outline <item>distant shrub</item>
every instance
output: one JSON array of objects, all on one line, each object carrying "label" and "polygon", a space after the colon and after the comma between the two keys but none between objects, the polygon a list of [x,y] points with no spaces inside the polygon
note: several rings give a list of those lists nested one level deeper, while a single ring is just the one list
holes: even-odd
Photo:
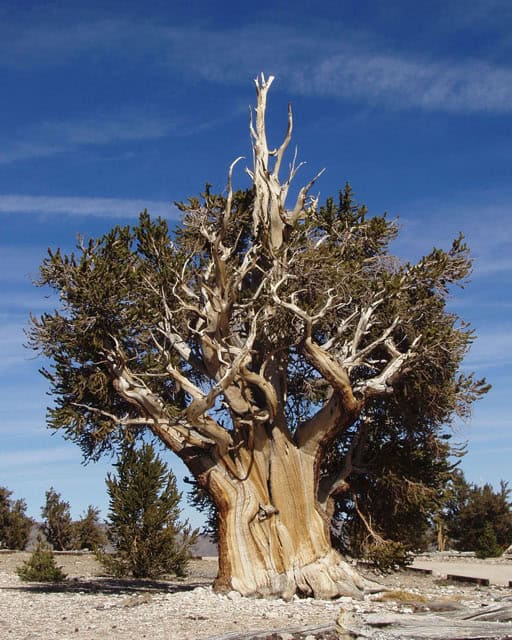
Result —
[{"label": "distant shrub", "polygon": [[511,491],[506,482],[501,481],[499,489],[495,490],[492,485],[487,483],[482,486],[467,482],[462,472],[458,471],[454,476],[444,515],[448,535],[454,542],[456,549],[463,551],[474,551],[481,557],[488,557],[499,556],[507,548],[512,538],[512,504],[510,500]]},{"label": "distant shrub", "polygon": [[80,550],[88,549],[91,550],[97,550],[106,544],[106,536],[99,520],[100,510],[90,505],[81,519],[74,523],[74,548]]},{"label": "distant shrub", "polygon": [[46,499],[45,504],[41,510],[42,516],[44,520],[43,527],[43,531],[46,539],[53,549],[59,551],[74,549],[74,538],[75,532],[70,510],[70,503],[61,500],[61,494],[57,493],[52,486],[46,493]]},{"label": "distant shrub", "polygon": [[24,550],[29,538],[31,528],[34,522],[31,518],[26,515],[26,505],[25,501],[21,499],[15,500],[11,499],[12,492],[5,487],[0,487],[0,548],[5,548],[19,550]]},{"label": "distant shrub", "polygon": [[492,524],[489,522],[485,524],[482,534],[477,542],[476,553],[477,558],[485,558],[501,556],[503,550],[498,543],[495,531]]},{"label": "distant shrub", "polygon": [[66,574],[62,572],[62,568],[56,565],[53,552],[49,546],[40,539],[36,547],[28,560],[16,569],[17,573],[21,580],[28,582],[60,582],[66,579]]},{"label": "distant shrub", "polygon": [[384,572],[392,571],[398,568],[406,566],[412,562],[413,558],[413,554],[400,542],[388,540],[377,540],[369,545],[366,549],[365,558],[377,569]]}]

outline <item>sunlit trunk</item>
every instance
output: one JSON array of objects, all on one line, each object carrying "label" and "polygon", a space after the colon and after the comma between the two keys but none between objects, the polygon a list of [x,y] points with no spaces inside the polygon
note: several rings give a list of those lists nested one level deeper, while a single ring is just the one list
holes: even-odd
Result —
[{"label": "sunlit trunk", "polygon": [[331,546],[328,525],[316,501],[316,491],[312,457],[304,454],[278,430],[274,429],[272,436],[267,443],[255,443],[254,452],[241,452],[241,457],[246,459],[246,477],[234,478],[224,470],[217,469],[212,472],[210,488],[217,504],[219,515],[219,574],[214,587],[219,590],[235,590],[246,596],[273,596],[288,599],[296,593],[323,598],[333,598],[343,595],[359,596],[363,587],[362,580]]}]

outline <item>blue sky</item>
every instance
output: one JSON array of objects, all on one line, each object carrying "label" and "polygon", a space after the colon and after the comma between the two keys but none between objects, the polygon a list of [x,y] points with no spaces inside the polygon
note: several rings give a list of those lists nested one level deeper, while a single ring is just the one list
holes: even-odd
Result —
[{"label": "blue sky", "polygon": [[[104,481],[109,461],[82,466],[79,449],[45,429],[46,383],[37,371],[41,363],[22,347],[28,315],[50,309],[53,302],[31,284],[48,246],[72,249],[77,235],[94,236],[119,223],[134,223],[141,209],[176,220],[174,202],[199,192],[207,181],[222,191],[230,162],[239,155],[249,156],[248,107],[255,102],[252,80],[260,70],[276,76],[269,102],[269,135],[278,143],[286,125],[286,103],[292,101],[295,117],[295,137],[300,159],[307,162],[298,177],[305,182],[324,166],[327,170],[317,184],[321,199],[337,192],[347,179],[373,213],[387,211],[403,225],[395,250],[403,258],[415,259],[435,246],[447,248],[459,231],[464,231],[476,262],[470,286],[454,293],[449,306],[473,324],[479,337],[465,365],[493,383],[493,390],[476,406],[471,421],[455,425],[458,439],[469,441],[469,452],[461,465],[470,480],[480,483],[511,479],[512,432],[510,426],[512,271],[512,178],[512,4],[508,0],[348,1],[247,3],[221,2],[30,2],[0,3],[0,222],[0,483],[27,500],[30,514],[38,518],[46,489],[52,484],[71,505],[76,517],[91,503],[106,508]],[[242,168],[234,178],[238,186],[248,185]],[[180,480],[186,472],[177,463],[173,467]],[[202,519],[189,510],[192,523]]]}]

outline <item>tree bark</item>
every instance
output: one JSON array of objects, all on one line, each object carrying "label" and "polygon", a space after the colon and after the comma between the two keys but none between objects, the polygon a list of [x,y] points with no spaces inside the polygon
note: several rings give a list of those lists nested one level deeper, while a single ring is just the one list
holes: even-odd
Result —
[{"label": "tree bark", "polygon": [[256,437],[253,451],[239,450],[239,467],[245,467],[246,474],[236,478],[220,464],[209,472],[208,488],[217,505],[219,516],[219,573],[214,586],[221,591],[235,590],[246,596],[291,598],[295,593],[320,598],[334,598],[343,595],[360,597],[366,583],[332,547],[330,540],[329,523],[316,498],[316,484],[313,457],[305,454],[276,426],[266,441],[263,433]]}]

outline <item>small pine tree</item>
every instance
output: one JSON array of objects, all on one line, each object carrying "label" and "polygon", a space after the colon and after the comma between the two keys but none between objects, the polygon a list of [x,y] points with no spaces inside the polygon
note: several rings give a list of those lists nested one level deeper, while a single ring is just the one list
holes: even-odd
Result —
[{"label": "small pine tree", "polygon": [[499,545],[497,541],[496,533],[491,523],[487,522],[484,527],[481,535],[477,543],[476,552],[476,557],[481,558],[497,557],[502,554],[503,550]]},{"label": "small pine tree", "polygon": [[26,504],[24,500],[20,499],[14,501],[9,498],[13,494],[5,487],[0,487],[0,548],[5,548],[19,550],[23,550],[26,546],[30,533],[31,528],[34,522],[30,517],[26,516]]},{"label": "small pine tree", "polygon": [[57,493],[52,486],[46,493],[46,500],[45,505],[41,510],[44,521],[43,526],[43,532],[48,543],[52,546],[54,550],[60,551],[73,549],[74,543],[74,528],[71,516],[69,503],[61,500],[61,494]]},{"label": "small pine tree", "polygon": [[49,546],[39,538],[37,545],[29,559],[16,569],[18,575],[22,581],[31,582],[60,582],[65,580],[67,576],[63,573],[62,568],[56,565],[53,552]]},{"label": "small pine tree", "polygon": [[475,551],[479,553],[491,553],[498,556],[509,544],[512,537],[512,506],[509,500],[510,492],[507,483],[502,481],[499,490],[495,491],[489,483],[479,486],[467,482],[462,472],[458,471],[454,476],[444,515],[448,534],[454,542],[456,548],[463,551]]},{"label": "small pine tree", "polygon": [[74,523],[74,547],[81,550],[85,549],[96,550],[103,546],[106,542],[106,536],[99,521],[99,509],[89,505],[88,509],[81,519]]},{"label": "small pine tree", "polygon": [[190,547],[197,538],[197,531],[192,531],[188,523],[179,522],[180,511],[179,504],[181,496],[177,489],[175,477],[155,452],[151,445],[146,444],[139,451],[130,446],[124,449],[116,465],[117,476],[108,475],[106,482],[110,500],[109,507],[107,536],[116,550],[112,555],[103,553],[98,556],[108,570],[117,576],[131,575],[138,578],[154,578],[171,572],[183,576],[190,556]]}]

